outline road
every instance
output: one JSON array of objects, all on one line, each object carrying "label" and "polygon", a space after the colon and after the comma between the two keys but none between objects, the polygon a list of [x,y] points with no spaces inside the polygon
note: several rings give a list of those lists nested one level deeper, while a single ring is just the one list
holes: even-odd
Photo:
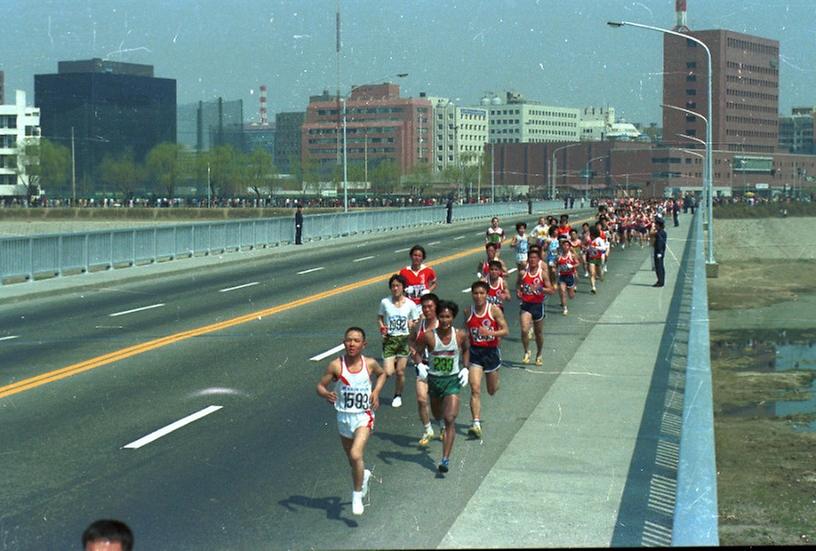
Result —
[{"label": "road", "polygon": [[[516,300],[507,307],[512,336],[504,340],[505,367],[498,396],[484,398],[484,442],[465,440],[471,414],[463,403],[450,474],[444,477],[435,473],[442,443],[423,451],[415,446],[420,428],[409,383],[402,409],[390,408],[393,383],[389,381],[365,459],[376,475],[365,516],[351,517],[349,470],[338,440],[332,408],[316,396],[314,387],[329,358],[310,360],[339,345],[345,326],[360,325],[369,333],[368,354],[380,356],[375,314],[379,300],[388,294],[386,278],[408,262],[407,249],[416,242],[424,244],[440,278],[439,295],[464,304],[481,250],[483,224],[442,226],[301,251],[154,280],[120,284],[0,307],[0,442],[4,488],[0,513],[0,549],[76,549],[82,529],[97,518],[119,518],[133,528],[139,549],[378,548],[437,546],[502,452],[608,305],[641,265],[648,251],[636,248],[618,252],[599,295],[589,295],[584,285],[565,319],[560,314],[557,298],[551,299],[545,324],[547,360],[543,369],[525,369],[514,360],[520,359]],[[124,447],[198,411],[203,416],[140,447]]]}]

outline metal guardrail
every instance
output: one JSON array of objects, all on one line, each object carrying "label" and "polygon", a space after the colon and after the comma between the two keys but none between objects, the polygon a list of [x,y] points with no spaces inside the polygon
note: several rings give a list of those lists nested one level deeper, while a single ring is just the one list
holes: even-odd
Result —
[{"label": "metal guardrail", "polygon": [[718,546],[718,516],[712,385],[707,287],[704,248],[703,216],[699,210],[695,216],[693,239],[694,250],[692,303],[685,382],[682,430],[681,434],[672,539],[672,546]]},{"label": "metal guardrail", "polygon": [[[158,227],[0,238],[0,285],[12,280],[34,281],[46,277],[60,277],[212,254],[220,254],[276,246],[294,242],[294,223],[291,217],[195,223]],[[417,207],[382,210],[370,209],[341,213],[305,215],[302,239],[306,241],[338,238],[350,235],[446,223],[446,207]],[[454,205],[453,220],[460,221],[527,213],[528,205],[524,202]],[[533,201],[534,212],[552,211],[563,204],[558,201]]]}]

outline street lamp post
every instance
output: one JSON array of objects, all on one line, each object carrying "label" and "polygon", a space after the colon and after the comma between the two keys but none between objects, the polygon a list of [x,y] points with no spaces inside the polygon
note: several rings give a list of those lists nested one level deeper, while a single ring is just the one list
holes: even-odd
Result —
[{"label": "street lamp post", "polygon": [[[604,158],[608,157],[608,155],[602,155],[600,156],[594,157],[588,160],[585,168],[584,175],[586,179],[585,193],[585,197],[590,185],[591,174],[590,170],[591,166],[590,166],[593,161]],[[591,200],[591,189],[589,194]]]},{"label": "street lamp post", "polygon": [[553,150],[551,157],[552,161],[550,167],[551,176],[550,183],[550,199],[555,201],[556,188],[557,166],[557,161],[556,154],[558,151],[585,144],[578,142],[580,143],[574,143],[559,147]]},{"label": "street lamp post", "polygon": [[616,28],[627,26],[640,28],[680,37],[693,42],[703,47],[707,57],[707,105],[706,144],[706,162],[704,172],[706,195],[706,218],[708,229],[708,243],[706,259],[706,265],[712,265],[716,264],[714,256],[713,223],[712,208],[713,204],[712,181],[713,170],[712,153],[712,128],[713,119],[712,112],[713,94],[712,90],[713,74],[712,59],[710,50],[706,44],[698,38],[676,31],[658,27],[625,21],[614,22],[610,21],[608,25]]},{"label": "street lamp post", "polygon": [[[343,104],[342,115],[342,131],[343,153],[343,184],[344,206],[344,213],[348,213],[348,183],[347,150],[347,101],[355,90],[363,86],[365,86],[384,79],[379,79],[375,81],[351,87],[349,94],[341,99]],[[400,78],[407,77],[408,73],[399,73],[393,76]],[[387,76],[383,78],[388,78]]]}]

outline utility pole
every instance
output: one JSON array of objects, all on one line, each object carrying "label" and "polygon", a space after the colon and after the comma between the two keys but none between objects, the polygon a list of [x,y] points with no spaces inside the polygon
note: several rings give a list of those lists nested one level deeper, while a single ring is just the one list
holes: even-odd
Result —
[{"label": "utility pole", "polygon": [[72,206],[76,207],[76,191],[75,156],[75,145],[74,132],[74,128],[72,125],[71,130],[71,144],[72,166]]}]

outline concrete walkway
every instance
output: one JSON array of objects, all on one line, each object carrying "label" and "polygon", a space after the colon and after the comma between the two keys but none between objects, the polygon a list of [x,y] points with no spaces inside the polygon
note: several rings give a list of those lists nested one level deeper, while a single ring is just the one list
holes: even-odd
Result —
[{"label": "concrete walkway", "polygon": [[651,288],[656,279],[649,258],[603,315],[509,445],[440,544],[440,548],[484,548],[487,542],[499,542],[494,547],[593,547],[663,545],[671,544],[674,486],[682,404],[682,370],[685,366],[677,337],[683,330],[682,298],[689,290],[684,271],[678,272],[690,234],[689,216],[682,227],[668,229],[667,287]]}]

